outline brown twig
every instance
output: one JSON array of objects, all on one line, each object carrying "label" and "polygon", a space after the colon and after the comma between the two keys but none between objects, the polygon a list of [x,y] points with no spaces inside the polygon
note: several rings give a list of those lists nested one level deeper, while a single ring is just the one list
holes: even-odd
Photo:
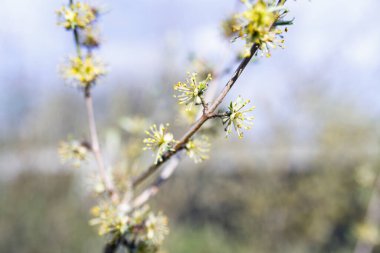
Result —
[{"label": "brown twig", "polygon": [[[162,160],[156,164],[152,165],[145,171],[143,173],[133,180],[132,184],[134,188],[144,181],[157,171],[163,163],[164,163],[168,160],[174,155],[184,148],[186,144],[190,139],[202,126],[207,120],[220,116],[214,113],[220,104],[221,104],[228,93],[234,85],[252,58],[257,52],[259,48],[259,44],[254,44],[251,48],[249,57],[244,58],[236,70],[219,95],[211,105],[207,105],[207,108],[204,106],[203,114],[183,136],[177,143],[174,148],[174,151],[169,151],[163,155]],[[136,207],[146,202],[150,197],[154,195],[158,192],[158,188],[167,178],[165,180],[161,180],[163,174],[161,174],[156,181],[155,181],[142,193],[137,197],[135,199],[133,206]],[[285,4],[286,0],[279,0],[276,6],[281,6]],[[170,175],[173,173],[177,166],[176,165]],[[162,173],[166,173],[165,168]],[[277,20],[271,25],[273,26]]]},{"label": "brown twig", "polygon": [[[216,110],[240,76],[241,74],[257,51],[259,47],[256,43],[251,48],[249,57],[244,58],[240,64],[237,68],[233,75],[219,95],[213,104],[205,110],[201,116],[196,122],[183,136],[177,143],[174,148],[174,151],[171,151],[164,154],[162,161],[156,164],[149,167],[146,171],[133,181],[133,186],[136,187],[137,186],[160,168],[160,166],[185,147],[186,144],[190,139],[202,126],[206,121],[217,116],[215,113]],[[158,178],[138,196],[134,200],[131,207],[136,208],[142,205],[158,192],[159,186],[167,180],[173,173],[177,167],[179,160],[178,157],[173,164],[166,166]]]},{"label": "brown twig", "polygon": [[162,161],[150,166],[150,167],[133,181],[133,187],[137,186],[155,172],[159,169],[162,164],[179,151],[182,150],[191,137],[197,132],[206,121],[215,116],[214,113],[217,108],[222,102],[225,97],[233,86],[239,77],[259,48],[257,44],[254,44],[251,49],[251,53],[249,57],[244,58],[236,70],[233,75],[219,95],[216,99],[214,103],[212,103],[202,115],[192,126],[182,137],[177,143],[174,148],[174,151],[170,151],[164,154],[162,158]]},{"label": "brown twig", "polygon": [[[133,187],[137,187],[141,183],[144,181],[151,175],[159,169],[161,165],[167,161],[171,157],[183,148],[189,140],[201,127],[206,121],[210,119],[215,117],[214,113],[217,108],[221,103],[242,73],[254,55],[255,55],[259,48],[259,46],[256,42],[250,49],[250,56],[244,58],[224,88],[211,106],[207,106],[207,110],[204,110],[202,115],[185,134],[176,145],[174,148],[174,151],[169,151],[163,155],[161,162],[152,165],[145,171],[140,175],[133,180]],[[277,6],[283,6],[287,0],[280,0],[277,2]],[[272,28],[277,20],[275,20],[270,28]]]},{"label": "brown twig", "polygon": [[118,241],[112,241],[107,243],[104,248],[103,251],[105,253],[113,253],[117,251],[118,250],[121,243],[120,240],[116,240]]},{"label": "brown twig", "polygon": [[166,181],[169,179],[174,172],[178,166],[180,161],[180,157],[179,154],[178,154],[171,158],[169,162],[162,171],[159,176],[154,182],[151,186],[144,190],[139,196],[135,198],[131,205],[131,210],[141,206],[145,203],[153,196],[159,191],[159,187]]},{"label": "brown twig", "polygon": [[[254,44],[250,50],[250,56],[243,59],[231,78],[227,83],[224,88],[211,106],[202,101],[203,109],[202,115],[200,117],[187,132],[186,132],[175,146],[173,151],[169,151],[164,154],[159,162],[151,166],[139,176],[132,181],[133,188],[137,187],[141,183],[147,179],[151,175],[157,171],[160,167],[162,165],[171,158],[170,162],[161,172],[155,181],[150,185],[132,201],[129,211],[139,207],[148,201],[153,196],[158,193],[160,185],[167,181],[177,168],[180,161],[180,158],[178,152],[185,148],[186,144],[190,139],[202,126],[206,121],[212,118],[219,117],[220,115],[215,113],[216,110],[240,76],[254,55],[255,55],[259,48],[259,44]],[[279,0],[277,5],[283,5],[287,0]],[[117,251],[114,248],[112,252]]]}]

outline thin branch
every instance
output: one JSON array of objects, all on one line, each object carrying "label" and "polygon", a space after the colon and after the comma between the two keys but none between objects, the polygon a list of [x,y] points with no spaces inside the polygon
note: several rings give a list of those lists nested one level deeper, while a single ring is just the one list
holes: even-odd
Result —
[{"label": "thin branch", "polygon": [[142,192],[133,202],[131,206],[132,210],[141,206],[147,202],[152,196],[156,195],[159,190],[159,188],[163,183],[169,179],[176,169],[178,166],[181,158],[178,154],[171,158],[169,162],[162,171],[159,176],[152,185]]},{"label": "thin branch", "polygon": [[[106,170],[104,160],[101,154],[96,125],[93,106],[93,102],[90,89],[91,89],[91,86],[87,86],[84,90],[84,94],[87,112],[90,133],[91,141],[91,150],[94,154],[98,167],[101,178],[105,186],[106,190],[111,197],[113,201],[118,201],[118,196],[112,181]],[[81,45],[80,45],[78,29],[74,28],[73,32],[77,55],[80,59],[82,56]],[[69,4],[71,5],[75,2],[73,0],[69,0]]]},{"label": "thin branch", "polygon": [[177,150],[174,147],[174,151],[170,151],[164,154],[163,153],[162,159],[155,164],[152,165],[145,171],[139,176],[133,180],[132,185],[133,189],[134,188],[136,187],[151,175],[159,169],[159,167],[172,157],[174,154],[183,149],[184,149],[184,146],[181,147],[181,148]]},{"label": "thin branch", "polygon": [[100,150],[99,140],[97,132],[95,119],[93,105],[93,101],[89,87],[85,89],[85,99],[88,118],[89,127],[91,140],[91,149],[96,159],[97,165],[98,163],[99,172],[105,186],[106,190],[112,198],[113,200],[117,200],[117,195],[115,191],[114,186],[110,177],[106,170],[104,160]]},{"label": "thin branch", "polygon": [[213,113],[222,102],[225,97],[233,86],[244,70],[254,55],[255,55],[259,48],[259,44],[255,44],[251,47],[250,52],[250,56],[243,59],[243,60],[238,67],[231,78],[226,85],[220,94],[216,99],[214,103],[209,107],[209,113]]},{"label": "thin branch", "polygon": [[223,100],[229,91],[235,83],[245,68],[252,58],[256,53],[259,47],[256,43],[251,49],[251,53],[249,57],[243,59],[243,60],[240,64],[231,78],[215,101],[202,115],[193,125],[183,136],[177,143],[174,148],[174,151],[170,151],[164,154],[162,158],[162,161],[150,166],[149,168],[133,181],[133,187],[137,186],[155,172],[159,169],[161,165],[167,161],[171,157],[183,148],[189,140],[201,127],[207,120],[215,117],[214,113],[217,108]]},{"label": "thin branch", "polygon": [[73,31],[75,44],[76,47],[76,51],[79,58],[83,57],[82,56],[80,44],[79,39],[79,35],[78,30],[76,27]]},{"label": "thin branch", "polygon": [[[142,175],[133,181],[133,186],[135,187],[142,182],[159,169],[159,167],[179,151],[182,150],[191,137],[197,132],[206,121],[212,118],[218,117],[219,115],[214,113],[217,108],[223,100],[240,76],[241,74],[257,51],[259,46],[255,44],[252,47],[250,51],[251,53],[249,57],[244,58],[240,65],[238,67],[233,75],[213,104],[209,107],[189,130],[184,135],[177,143],[173,151],[164,154],[163,158],[161,162],[155,165],[150,166]],[[176,158],[173,163],[165,167],[161,174],[156,181],[155,181],[135,199],[132,205],[132,208],[136,208],[140,206],[149,200],[153,196],[159,191],[159,186],[167,180],[173,173],[177,167],[180,159]]]},{"label": "thin branch", "polygon": [[107,243],[104,248],[103,251],[105,253],[112,253],[117,252],[117,251],[119,248],[120,247],[121,241],[119,238],[118,240],[112,241]]},{"label": "thin branch", "polygon": [[[236,70],[219,95],[211,105],[212,106],[203,107],[203,114],[183,136],[177,143],[174,148],[174,151],[170,151],[164,154],[162,158],[161,162],[150,166],[148,169],[135,179],[133,181],[132,186],[136,187],[159,169],[161,165],[165,163],[168,160],[174,155],[184,148],[186,144],[190,139],[202,126],[206,121],[210,119],[219,117],[220,115],[215,113],[216,110],[220,104],[221,104],[228,93],[234,85],[252,58],[256,54],[259,49],[259,44],[254,44],[250,50],[250,55],[242,60],[242,61]],[[157,193],[160,185],[168,179],[172,174],[177,167],[178,163],[174,166],[169,166],[162,171],[163,174],[160,175],[157,180],[152,183],[149,187],[138,196],[133,203],[133,206],[136,207],[144,203],[149,200],[149,198]],[[279,7],[285,4],[286,0],[279,0],[277,4]],[[170,171],[169,176],[162,180],[163,176],[168,172],[166,171]],[[275,20],[271,27],[273,27],[277,20]]]},{"label": "thin branch", "polygon": [[[158,177],[151,186],[146,189],[135,199],[130,207],[132,209],[136,208],[143,205],[145,203],[152,197],[157,194],[159,190],[159,186],[165,182],[172,175],[179,165],[180,161],[183,158],[177,153],[169,162],[169,163],[162,171]],[[205,113],[208,108],[208,104],[205,99],[202,99],[202,106],[203,106],[202,110],[199,110],[197,117],[201,117]],[[216,92],[216,83],[213,89],[207,89],[206,95],[209,99],[214,97]],[[213,76],[217,79],[221,77],[227,73],[224,67],[224,69],[218,72],[221,74],[216,74]],[[128,197],[126,194],[122,203],[127,203]],[[212,117],[222,117],[219,113]],[[228,69],[232,69],[229,66]]]},{"label": "thin branch", "polygon": [[203,110],[202,109],[203,113],[204,115],[208,109],[208,104],[202,96],[200,96],[201,103]]}]

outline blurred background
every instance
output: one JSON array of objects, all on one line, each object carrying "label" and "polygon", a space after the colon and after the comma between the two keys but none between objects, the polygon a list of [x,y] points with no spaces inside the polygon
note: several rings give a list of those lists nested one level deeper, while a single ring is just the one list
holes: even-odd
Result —
[{"label": "blurred background", "polygon": [[[380,57],[380,31],[377,24],[380,2],[376,0],[317,0],[313,1],[289,1],[290,18],[296,17],[286,36],[286,50],[276,49],[270,59],[261,58],[249,65],[226,100],[234,100],[239,93],[251,99],[255,107],[255,127],[240,141],[235,136],[226,140],[222,131],[214,138],[211,159],[197,166],[186,159],[152,204],[169,216],[171,232],[164,246],[165,252],[179,253],[238,252],[276,252],[287,253],[310,252],[380,252],[379,216],[377,192],[378,176],[380,172]],[[79,252],[100,252],[102,241],[88,224],[91,199],[83,188],[87,173],[61,165],[57,152],[58,142],[70,135],[87,138],[87,126],[83,99],[78,91],[65,85],[58,72],[58,65],[75,53],[71,34],[56,26],[55,11],[66,1],[26,0],[2,0],[0,10],[0,198],[0,251],[12,253]],[[232,44],[222,36],[221,22],[239,8],[239,2],[234,0],[173,1],[169,0],[109,1],[93,0],[107,12],[101,17],[103,44],[98,54],[107,64],[108,74],[94,90],[95,104],[101,139],[105,139],[108,131],[116,127],[122,117],[137,115],[148,118],[155,122],[176,122],[176,100],[172,96],[172,85],[185,77],[191,56],[201,57],[217,70],[232,66],[234,53],[242,44]],[[220,90],[230,75],[225,75],[214,83]],[[182,134],[186,128],[177,128],[176,135]]]}]

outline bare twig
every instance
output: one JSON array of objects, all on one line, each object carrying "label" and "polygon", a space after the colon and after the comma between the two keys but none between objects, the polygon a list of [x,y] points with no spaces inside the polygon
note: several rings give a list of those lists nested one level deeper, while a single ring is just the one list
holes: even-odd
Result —
[{"label": "bare twig", "polygon": [[78,57],[80,57],[81,59],[82,55],[80,46],[79,37],[79,36],[77,28],[76,27],[73,31],[74,35],[74,39],[76,48],[76,50]]},{"label": "bare twig", "polygon": [[203,97],[200,97],[201,103],[203,110],[203,114],[205,114],[207,112],[208,108],[208,104]]},{"label": "bare twig", "polygon": [[250,52],[250,56],[245,58],[244,58],[231,78],[225,86],[224,88],[216,99],[214,103],[210,106],[209,111],[209,113],[213,113],[222,102],[225,97],[233,86],[252,58],[256,53],[259,48],[259,44],[255,44],[251,47]]},{"label": "bare twig", "polygon": [[90,90],[90,88],[86,88],[84,94],[85,92],[85,97],[88,119],[91,141],[91,149],[94,154],[99,170],[99,172],[105,186],[106,190],[112,198],[115,202],[118,198],[118,197],[116,192],[112,181],[109,175],[106,170],[104,160],[100,150],[99,140],[97,132],[95,119],[93,106],[93,102]]},{"label": "bare twig", "polygon": [[169,179],[178,166],[181,158],[179,154],[178,154],[173,157],[172,157],[168,163],[164,168],[160,174],[160,175],[155,181],[152,185],[145,190],[136,198],[134,200],[131,206],[132,209],[134,209],[141,206],[148,201],[151,197],[155,195],[159,190],[160,185],[162,184]]}]

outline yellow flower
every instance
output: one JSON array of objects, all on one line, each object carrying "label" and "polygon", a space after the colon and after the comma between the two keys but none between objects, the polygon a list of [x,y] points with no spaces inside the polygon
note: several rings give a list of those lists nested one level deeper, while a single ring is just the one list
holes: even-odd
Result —
[{"label": "yellow flower", "polygon": [[356,226],[355,231],[356,236],[361,240],[371,244],[377,244],[379,241],[379,231],[376,225],[366,222]]},{"label": "yellow flower", "polygon": [[88,152],[88,148],[84,144],[77,141],[73,141],[65,142],[67,141],[62,141],[59,146],[58,151],[60,157],[62,162],[64,163],[69,162],[71,162],[74,167],[80,167],[81,163],[87,159]]},{"label": "yellow flower", "polygon": [[232,126],[238,134],[239,138],[243,138],[243,132],[242,134],[241,129],[249,130],[251,127],[252,123],[251,121],[255,118],[246,116],[247,113],[253,111],[255,107],[250,108],[246,110],[242,110],[249,102],[250,104],[250,100],[244,100],[239,96],[235,102],[231,102],[228,108],[228,110],[222,117],[222,121],[224,125],[226,125],[225,131],[227,136],[232,132]]},{"label": "yellow flower", "polygon": [[224,35],[228,38],[235,36],[237,32],[239,32],[242,28],[240,23],[238,19],[238,15],[233,15],[233,16],[222,22],[222,26],[224,33]]},{"label": "yellow flower", "polygon": [[100,33],[98,29],[93,26],[87,26],[83,29],[85,30],[80,31],[79,36],[80,34],[80,44],[88,48],[96,48],[99,46],[100,42]]},{"label": "yellow flower", "polygon": [[[280,23],[276,22],[284,17],[287,12],[282,5],[276,7],[274,4],[268,4],[263,0],[258,0],[255,4],[251,4],[247,1],[243,1],[247,7],[247,10],[225,21],[223,25],[225,33],[228,37],[241,38],[245,40],[245,49],[243,53],[243,57],[250,57],[250,49],[254,44],[258,45],[263,55],[270,56],[270,48],[275,48],[278,46],[283,47],[284,40],[282,34],[282,30],[278,28]],[[282,25],[291,24],[291,21],[281,21],[281,26]]]},{"label": "yellow flower", "polygon": [[113,205],[105,202],[95,206],[91,210],[91,214],[95,217],[89,221],[90,225],[94,226],[98,226],[98,232],[100,236],[108,234],[112,234],[118,236],[120,236],[126,232],[128,228],[130,219],[125,213]]},{"label": "yellow flower", "polygon": [[146,239],[150,244],[157,245],[161,245],[165,237],[169,232],[168,225],[168,221],[166,216],[162,215],[162,213],[157,214],[159,215],[154,215],[153,213],[149,213],[148,217],[145,222],[146,234],[145,233]]},{"label": "yellow flower", "polygon": [[143,150],[150,149],[157,152],[156,156],[155,163],[156,164],[161,161],[162,161],[162,157],[165,152],[173,150],[173,147],[176,141],[175,141],[172,133],[167,132],[169,124],[163,125],[162,123],[157,129],[157,125],[154,124],[154,125],[150,127],[150,131],[146,131],[146,134],[149,136],[143,140],[143,142],[146,146]]},{"label": "yellow flower", "polygon": [[91,209],[91,214],[95,217],[88,222],[93,226],[98,226],[98,232],[100,236],[106,235],[110,235],[113,240],[123,237],[131,242],[135,243],[138,247],[143,246],[151,246],[156,247],[161,245],[165,237],[169,232],[167,218],[162,213],[154,214],[147,205],[132,211],[130,214],[126,214],[123,210],[112,204],[105,202],[103,202]]},{"label": "yellow flower", "polygon": [[101,76],[105,74],[104,65],[100,61],[94,60],[92,56],[87,56],[83,59],[80,57],[74,57],[70,58],[69,64],[63,67],[63,74],[65,79],[73,81],[76,84],[81,87],[87,87],[95,83],[97,79]]},{"label": "yellow flower", "polygon": [[157,246],[161,245],[165,237],[169,233],[168,224],[168,218],[161,213],[155,214],[150,210],[149,206],[146,205],[134,211],[131,215],[130,222],[131,231],[135,231],[134,236],[135,240],[149,246]]},{"label": "yellow flower", "polygon": [[184,105],[180,105],[178,108],[178,124],[193,124],[197,118],[199,112],[198,108],[194,107],[193,106],[190,110]]},{"label": "yellow flower", "polygon": [[188,73],[188,77],[186,82],[185,83],[181,82],[178,82],[178,83],[174,85],[174,90],[179,92],[180,94],[175,96],[179,99],[179,104],[183,104],[187,105],[186,110],[191,110],[194,104],[195,105],[201,105],[202,103],[204,94],[207,89],[208,85],[211,80],[212,79],[210,73],[205,80],[198,82],[197,79],[197,73],[191,73],[193,74]]},{"label": "yellow flower", "polygon": [[210,157],[206,154],[210,151],[210,144],[207,136],[202,135],[200,138],[196,138],[189,141],[186,145],[186,152],[189,157],[194,160],[195,164],[203,161],[209,158]]},{"label": "yellow flower", "polygon": [[96,19],[97,11],[97,10],[85,3],[77,2],[77,3],[69,5],[70,6],[63,6],[59,11],[58,9],[57,13],[59,20],[58,24],[69,30],[72,29],[78,28],[83,29],[91,23]]}]

